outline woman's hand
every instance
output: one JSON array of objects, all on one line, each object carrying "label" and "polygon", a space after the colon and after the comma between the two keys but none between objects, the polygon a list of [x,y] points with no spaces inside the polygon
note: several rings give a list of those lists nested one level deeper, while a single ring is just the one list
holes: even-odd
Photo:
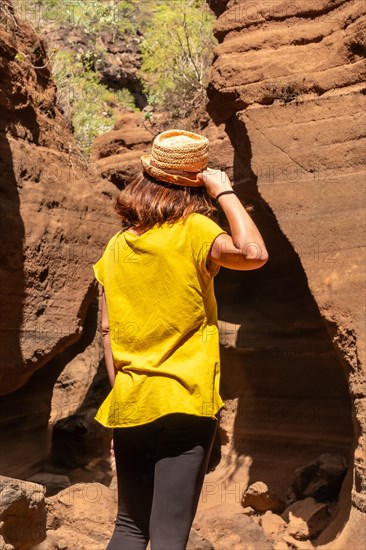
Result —
[{"label": "woman's hand", "polygon": [[207,169],[197,174],[197,179],[202,181],[207,190],[209,195],[214,198],[222,191],[232,190],[232,185],[229,178],[225,172],[218,169],[207,168]]}]

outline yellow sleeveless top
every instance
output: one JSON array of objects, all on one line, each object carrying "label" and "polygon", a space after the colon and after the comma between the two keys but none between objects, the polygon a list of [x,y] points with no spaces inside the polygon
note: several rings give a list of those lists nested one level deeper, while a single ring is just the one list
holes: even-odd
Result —
[{"label": "yellow sleeveless top", "polygon": [[115,428],[145,424],[167,414],[177,412],[213,418],[224,404],[219,393],[220,371],[219,340],[217,320],[217,307],[214,291],[214,277],[221,267],[215,264],[207,268],[208,253],[215,238],[225,231],[211,219],[201,214],[193,213],[185,220],[181,219],[172,225],[166,222],[161,226],[155,226],[139,236],[125,230],[120,231],[110,239],[101,258],[93,265],[95,277],[104,287],[107,306],[112,354],[117,373],[113,387],[93,418],[106,427]]}]

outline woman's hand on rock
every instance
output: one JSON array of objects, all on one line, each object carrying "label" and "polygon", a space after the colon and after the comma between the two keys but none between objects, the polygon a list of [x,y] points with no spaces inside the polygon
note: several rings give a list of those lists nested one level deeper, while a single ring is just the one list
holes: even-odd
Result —
[{"label": "woman's hand on rock", "polygon": [[197,174],[197,179],[203,183],[207,190],[209,195],[214,199],[220,192],[228,190],[232,190],[232,185],[229,178],[225,172],[218,169],[208,168]]}]

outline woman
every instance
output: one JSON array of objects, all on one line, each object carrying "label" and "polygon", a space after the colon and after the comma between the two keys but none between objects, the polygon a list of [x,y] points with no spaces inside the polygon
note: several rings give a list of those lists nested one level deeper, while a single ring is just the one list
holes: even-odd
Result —
[{"label": "woman", "polygon": [[[185,550],[197,506],[217,426],[217,414],[224,404],[219,393],[220,367],[216,301],[214,295],[213,280],[221,266],[237,270],[258,269],[266,263],[268,255],[260,233],[233,190],[229,179],[224,172],[207,168],[209,142],[204,136],[182,130],[168,130],[155,137],[150,155],[141,156],[143,171],[119,194],[116,204],[122,228],[108,243],[102,257],[93,267],[97,280],[103,285],[102,302],[102,324],[106,365],[112,389],[96,413],[95,420],[112,429],[118,488],[118,509],[114,531],[106,550],[143,550],[150,540],[151,550]],[[213,199],[218,201],[228,219],[231,236],[214,221],[216,210]]]}]

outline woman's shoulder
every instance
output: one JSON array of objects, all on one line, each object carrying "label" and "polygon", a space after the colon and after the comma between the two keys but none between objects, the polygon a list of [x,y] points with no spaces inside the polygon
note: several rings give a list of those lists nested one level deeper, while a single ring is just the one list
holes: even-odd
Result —
[{"label": "woman's shoulder", "polygon": [[189,216],[190,219],[187,231],[193,247],[199,255],[207,256],[208,251],[212,245],[213,241],[222,233],[227,233],[227,231],[221,227],[218,223],[211,218],[201,213],[194,213]]},{"label": "woman's shoulder", "polygon": [[116,232],[111,235],[113,236],[110,236],[107,242],[108,245],[111,244],[116,241],[123,235],[124,231],[125,230],[121,229]]},{"label": "woman's shoulder", "polygon": [[212,218],[204,214],[197,212],[192,212],[187,218],[192,225],[199,226],[211,226],[215,225],[215,226],[219,227],[217,222]]},{"label": "woman's shoulder", "polygon": [[119,230],[110,236],[107,236],[107,238],[104,244],[101,248],[101,252],[103,256],[109,251],[113,250],[113,248],[118,242],[119,237],[123,234],[123,231]]},{"label": "woman's shoulder", "polygon": [[201,237],[205,235],[218,234],[221,232],[226,232],[215,220],[210,217],[200,213],[194,212],[188,216],[187,221],[189,226],[189,230],[196,233]]}]

